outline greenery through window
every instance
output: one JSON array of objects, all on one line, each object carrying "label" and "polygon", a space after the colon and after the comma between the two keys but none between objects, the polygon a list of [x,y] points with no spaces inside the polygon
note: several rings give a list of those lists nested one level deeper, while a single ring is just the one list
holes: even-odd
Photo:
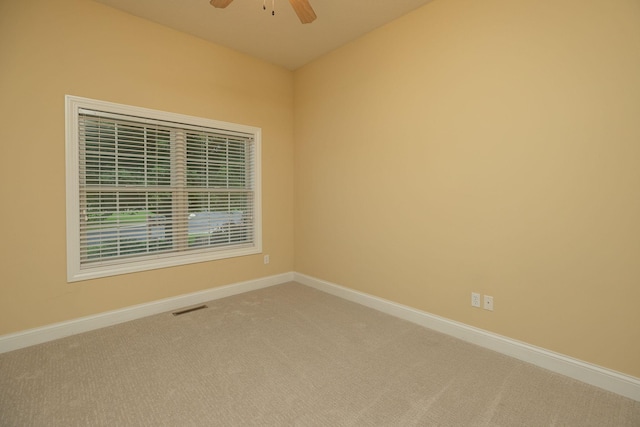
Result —
[{"label": "greenery through window", "polygon": [[[74,123],[77,139],[77,169],[77,223],[71,222],[77,229],[77,253],[72,254],[77,260],[78,271],[113,270],[113,265],[137,263],[142,269],[155,268],[144,264],[145,260],[160,260],[179,257],[182,263],[253,253],[260,250],[258,212],[256,137],[260,132],[248,132],[204,126],[199,123],[181,123],[145,116],[138,116],[78,106]],[[190,261],[189,254],[199,255]],[[202,257],[202,253],[214,255]]]}]

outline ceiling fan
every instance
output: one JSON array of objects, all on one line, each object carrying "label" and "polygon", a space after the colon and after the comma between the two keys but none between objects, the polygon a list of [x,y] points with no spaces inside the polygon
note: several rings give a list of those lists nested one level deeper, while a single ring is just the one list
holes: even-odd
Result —
[{"label": "ceiling fan", "polygon": [[[308,0],[288,0],[302,23],[304,24],[313,22],[316,18],[316,15],[310,4]],[[210,4],[217,8],[225,8],[234,0],[210,0]]]}]

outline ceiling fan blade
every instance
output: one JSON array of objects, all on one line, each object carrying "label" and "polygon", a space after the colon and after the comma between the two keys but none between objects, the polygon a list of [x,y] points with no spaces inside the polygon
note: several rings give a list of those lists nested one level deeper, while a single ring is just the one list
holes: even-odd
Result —
[{"label": "ceiling fan blade", "polygon": [[300,20],[303,24],[312,22],[316,19],[316,15],[308,0],[288,0],[298,16]]},{"label": "ceiling fan blade", "polygon": [[210,4],[215,7],[218,8],[225,8],[234,0],[210,0]]}]

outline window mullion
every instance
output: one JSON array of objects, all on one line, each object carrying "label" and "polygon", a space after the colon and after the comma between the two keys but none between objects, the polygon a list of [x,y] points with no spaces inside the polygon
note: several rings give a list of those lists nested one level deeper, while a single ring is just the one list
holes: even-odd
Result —
[{"label": "window mullion", "polygon": [[171,169],[172,177],[173,199],[173,212],[172,212],[174,228],[174,248],[179,251],[183,251],[188,249],[188,195],[186,189],[186,136],[184,131],[178,130],[171,131],[172,149],[172,165]]},{"label": "window mullion", "polygon": [[[120,127],[118,123],[115,123],[114,128],[114,185],[118,188],[120,185],[120,139]],[[121,193],[117,190],[115,193],[115,198],[116,226],[116,233],[117,237],[116,242],[116,255],[121,256],[122,238],[122,234],[120,225],[121,221],[119,213],[122,212],[121,207]]]}]

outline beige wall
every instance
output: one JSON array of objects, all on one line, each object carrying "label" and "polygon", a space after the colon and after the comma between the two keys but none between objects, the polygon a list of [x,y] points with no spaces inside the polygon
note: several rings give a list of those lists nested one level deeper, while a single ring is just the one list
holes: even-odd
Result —
[{"label": "beige wall", "polygon": [[[0,199],[0,335],[65,320],[227,284],[291,271],[293,267],[293,136],[292,73],[288,71],[134,17],[88,0],[0,1]],[[271,263],[265,266],[260,255],[197,264],[69,284],[66,280],[64,94],[80,96],[261,127],[263,131],[263,249],[270,254]]]},{"label": "beige wall", "polygon": [[[438,0],[293,73],[86,0],[0,2],[0,118],[0,335],[207,288],[294,270],[640,377],[640,196],[640,4],[635,0],[484,0]],[[70,284],[65,279],[64,94],[69,94],[263,127],[264,250],[272,256],[266,267],[260,255],[145,272]],[[495,296],[494,313],[469,307],[471,290]]]},{"label": "beige wall", "polygon": [[[438,0],[295,72],[295,270],[638,377],[640,370],[640,4],[637,0]],[[471,291],[495,296],[495,312],[470,307]]]}]

